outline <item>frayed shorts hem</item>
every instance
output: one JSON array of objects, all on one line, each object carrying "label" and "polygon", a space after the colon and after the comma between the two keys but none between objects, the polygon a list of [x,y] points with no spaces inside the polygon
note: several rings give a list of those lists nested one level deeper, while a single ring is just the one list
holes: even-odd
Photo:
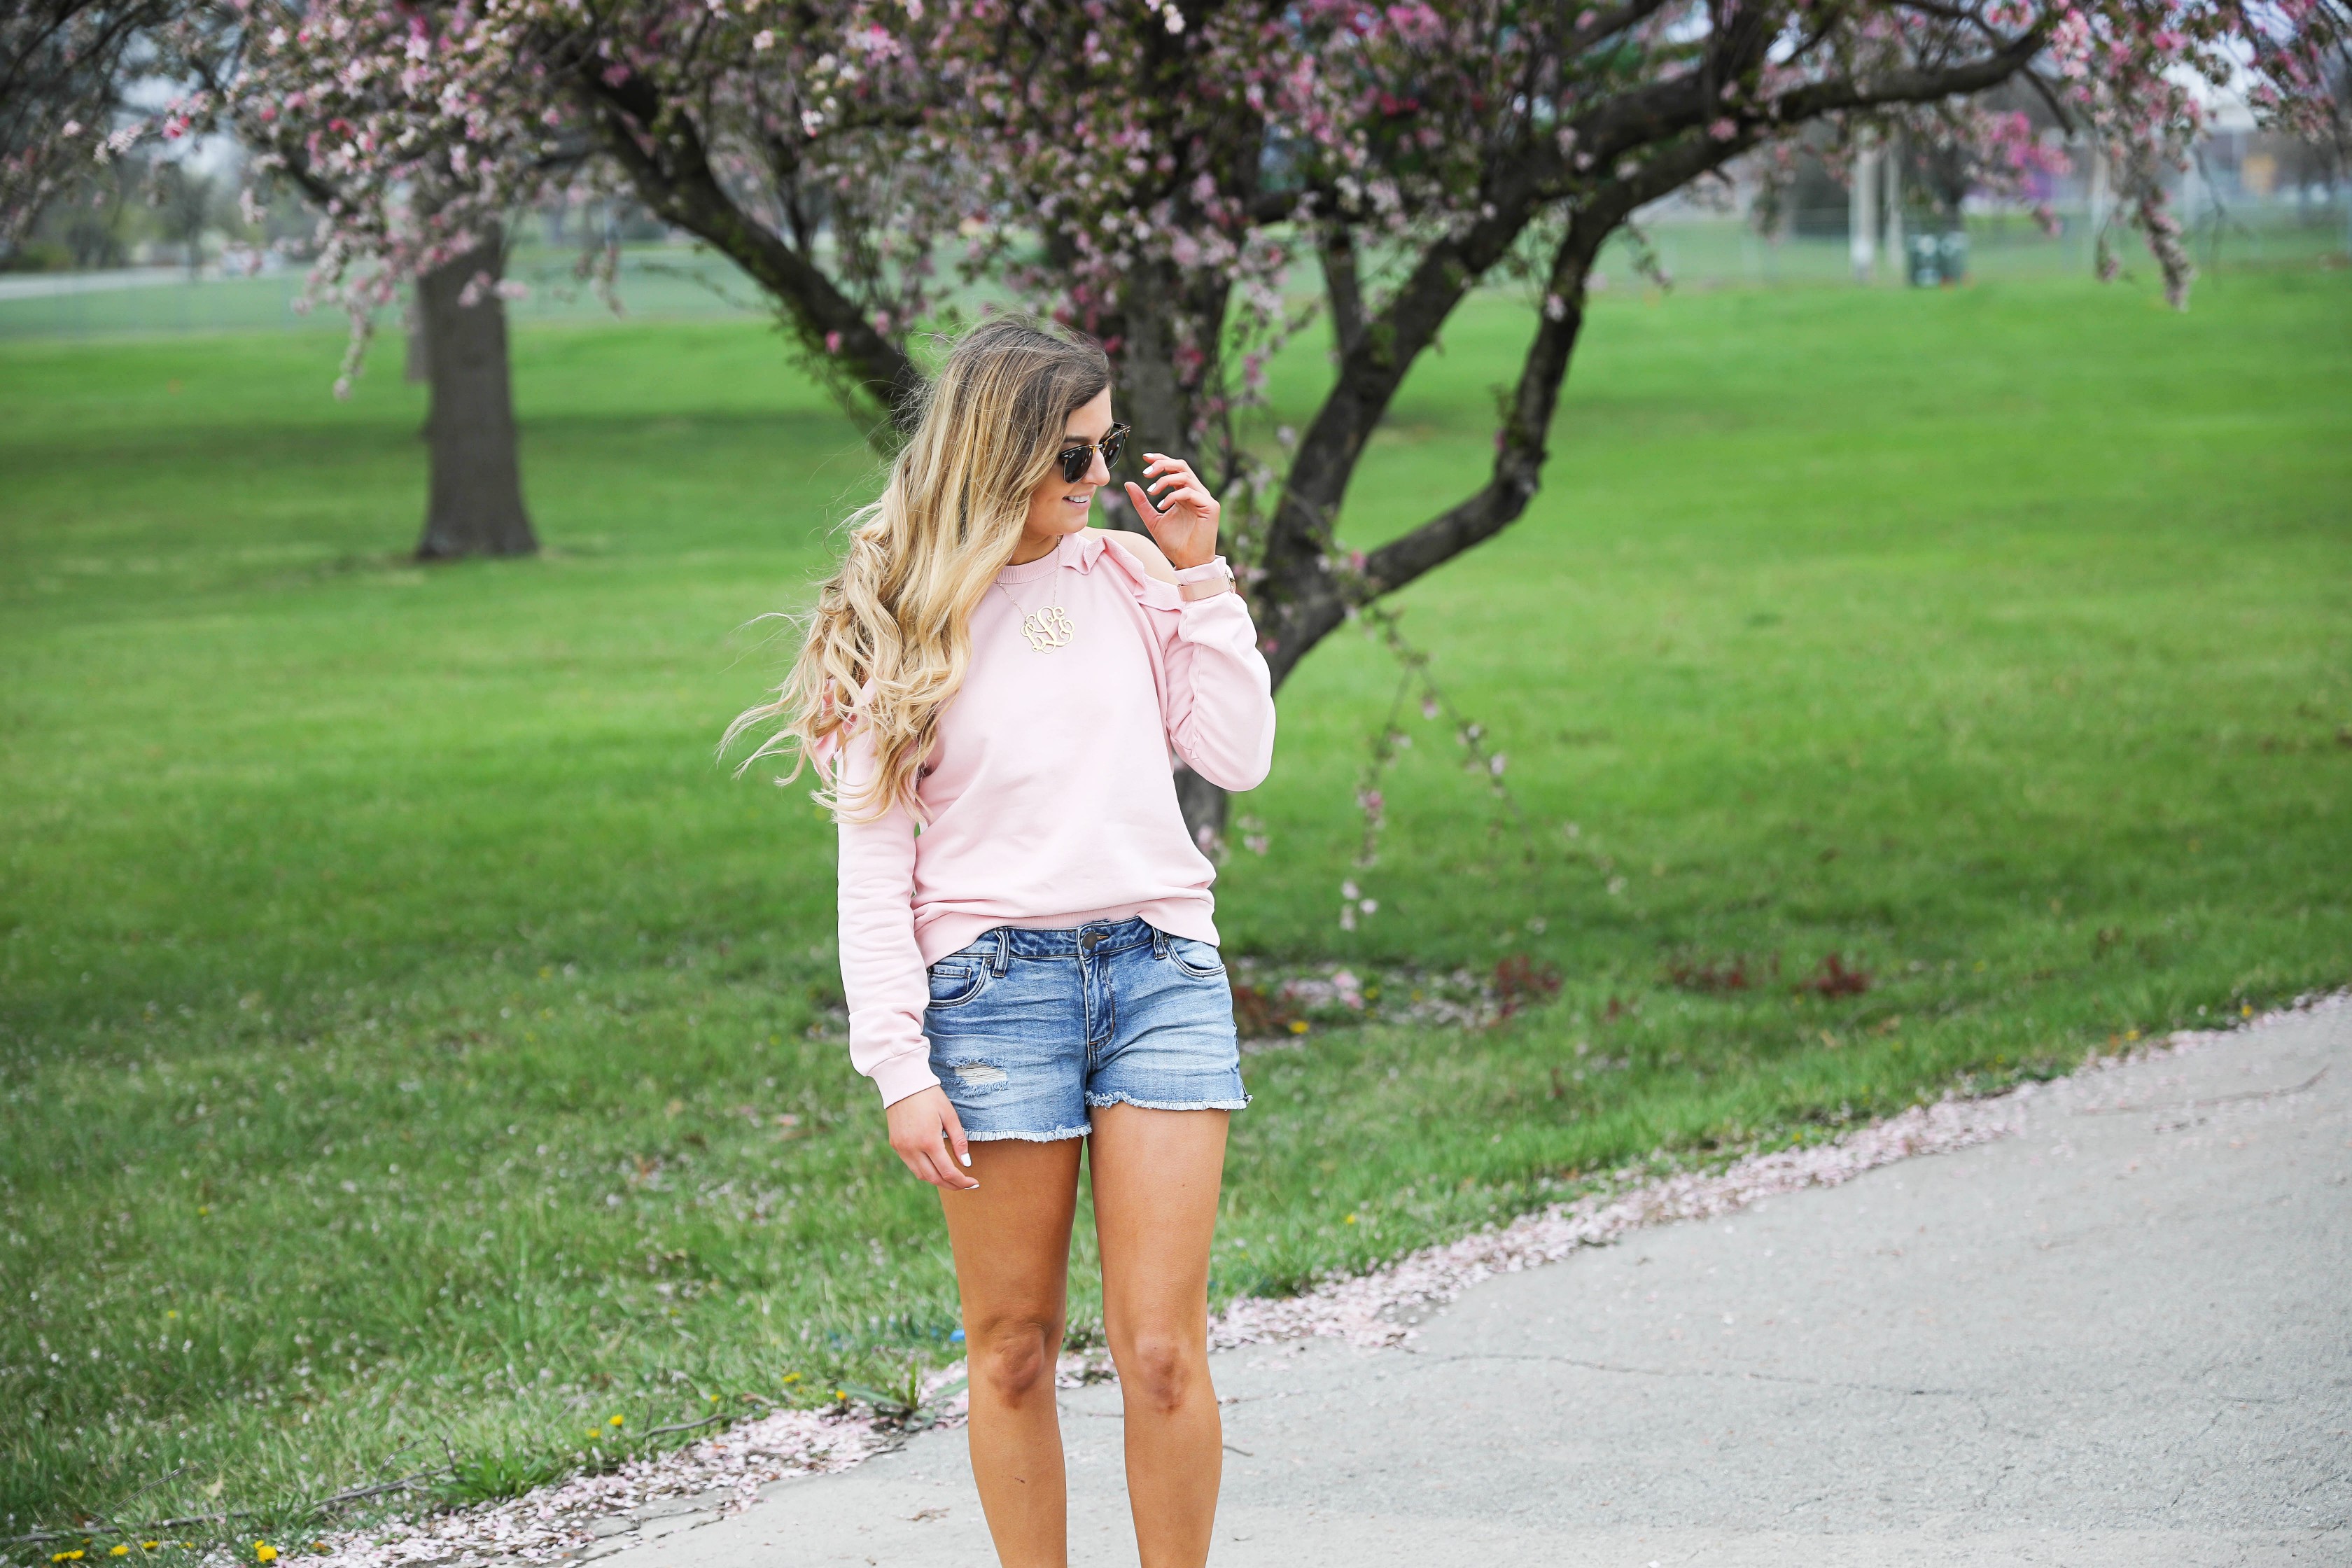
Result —
[{"label": "frayed shorts hem", "polygon": [[1074,1126],[1041,1131],[1019,1130],[965,1130],[967,1142],[977,1142],[995,1141],[1018,1141],[1036,1142],[1047,1142],[1084,1138],[1091,1132],[1091,1125],[1083,1123]]},{"label": "frayed shorts hem", "polygon": [[1100,1109],[1116,1104],[1124,1104],[1141,1109],[1177,1111],[1205,1110],[1239,1110],[1246,1108],[1252,1098],[1245,1093],[1240,1099],[1189,1101],[1174,1101],[1146,1100],[1123,1091],[1101,1093],[1089,1091],[1085,1098],[1089,1109]]},{"label": "frayed shorts hem", "polygon": [[[1253,1097],[1244,1094],[1240,1099],[1186,1101],[1148,1100],[1122,1091],[1104,1093],[1088,1092],[1085,1097],[1088,1110],[1097,1110],[1119,1103],[1140,1109],[1172,1111],[1218,1110],[1235,1111],[1245,1109]],[[1049,1142],[1088,1137],[1093,1130],[1090,1122],[1043,1130],[1004,1129],[965,1129],[967,1142],[999,1141]]]}]

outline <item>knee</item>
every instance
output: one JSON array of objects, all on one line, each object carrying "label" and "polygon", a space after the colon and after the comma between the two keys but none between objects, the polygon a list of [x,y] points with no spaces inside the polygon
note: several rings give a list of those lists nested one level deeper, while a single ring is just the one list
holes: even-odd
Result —
[{"label": "knee", "polygon": [[1160,1415],[1172,1414],[1185,1405],[1197,1389],[1206,1385],[1205,1347],[1182,1335],[1148,1333],[1135,1336],[1115,1355],[1122,1388],[1128,1400],[1139,1408]]},{"label": "knee", "polygon": [[1059,1321],[1031,1316],[1016,1316],[967,1324],[967,1362],[971,1382],[1005,1404],[1019,1405],[1043,1390],[1050,1396],[1062,1330]]}]

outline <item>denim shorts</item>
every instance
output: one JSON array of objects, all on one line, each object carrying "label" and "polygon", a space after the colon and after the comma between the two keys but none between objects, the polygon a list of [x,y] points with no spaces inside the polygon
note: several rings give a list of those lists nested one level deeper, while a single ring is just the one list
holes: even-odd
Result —
[{"label": "denim shorts", "polygon": [[924,1021],[931,1067],[954,1106],[968,1139],[1047,1142],[1086,1136],[1091,1109],[1118,1103],[1160,1110],[1240,1110],[1245,1105],[1228,977],[1215,946],[1160,931],[1139,918],[1055,930],[999,927],[929,966],[929,1002]]}]

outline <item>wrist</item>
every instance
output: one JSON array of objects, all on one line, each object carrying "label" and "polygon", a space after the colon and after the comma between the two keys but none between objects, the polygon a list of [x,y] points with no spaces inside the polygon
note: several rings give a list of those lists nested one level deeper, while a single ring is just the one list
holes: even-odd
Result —
[{"label": "wrist", "polygon": [[1196,564],[1178,569],[1175,575],[1181,597],[1188,603],[1217,595],[1231,590],[1234,581],[1233,573],[1223,556],[1216,555]]},{"label": "wrist", "polygon": [[939,1080],[929,1068],[928,1053],[919,1048],[883,1059],[876,1064],[870,1075],[881,1095],[886,1110],[892,1105],[939,1086]]}]

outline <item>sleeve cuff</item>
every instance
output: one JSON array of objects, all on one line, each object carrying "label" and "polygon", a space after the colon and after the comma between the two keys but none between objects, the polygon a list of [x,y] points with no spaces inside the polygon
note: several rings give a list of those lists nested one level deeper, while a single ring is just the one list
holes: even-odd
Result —
[{"label": "sleeve cuff", "polygon": [[938,1084],[939,1080],[929,1066],[927,1052],[916,1051],[887,1058],[877,1064],[871,1077],[881,1094],[885,1108]]},{"label": "sleeve cuff", "polygon": [[1175,581],[1181,585],[1198,582],[1229,580],[1234,576],[1223,556],[1216,555],[1208,562],[1196,566],[1180,569],[1175,572]]}]

